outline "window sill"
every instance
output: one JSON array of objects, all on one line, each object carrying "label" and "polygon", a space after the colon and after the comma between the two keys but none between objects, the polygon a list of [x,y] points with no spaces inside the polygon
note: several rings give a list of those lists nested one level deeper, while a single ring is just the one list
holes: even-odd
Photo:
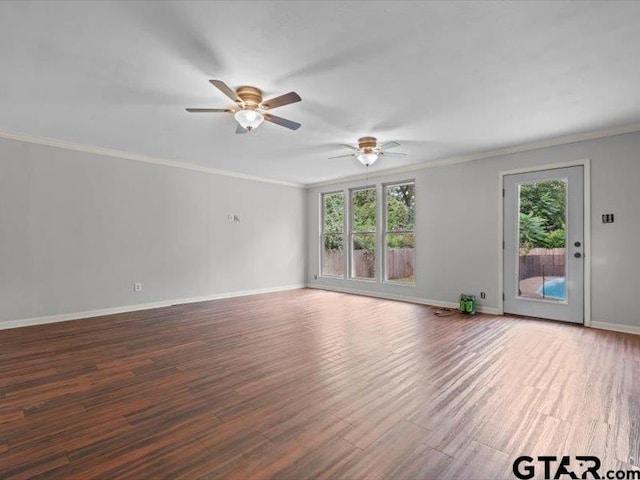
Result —
[{"label": "window sill", "polygon": [[391,285],[405,287],[415,288],[416,285],[415,282],[411,283],[402,282],[384,281],[383,280],[382,284],[387,285]]},{"label": "window sill", "polygon": [[343,280],[345,279],[344,275],[326,275],[320,274],[319,276],[318,274],[318,279],[336,279]]},{"label": "window sill", "polygon": [[371,279],[367,278],[363,278],[351,277],[347,279],[350,281],[362,282],[367,283],[378,283],[377,279],[375,278]]}]

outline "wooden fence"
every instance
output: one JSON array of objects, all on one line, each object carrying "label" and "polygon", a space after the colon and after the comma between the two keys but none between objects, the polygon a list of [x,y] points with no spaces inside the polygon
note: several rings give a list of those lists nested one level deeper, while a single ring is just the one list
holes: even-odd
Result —
[{"label": "wooden fence", "polygon": [[566,248],[547,249],[541,248],[536,248],[528,251],[520,250],[519,267],[519,276],[521,280],[534,277],[540,277],[544,276],[551,277],[560,277],[565,276],[566,256]]},{"label": "wooden fence", "polygon": [[[386,251],[387,273],[387,278],[390,280],[410,278],[414,276],[415,255],[415,248],[393,248]],[[355,271],[355,276],[361,278],[373,278],[375,274],[375,259],[373,253],[369,253],[364,250],[354,250],[353,255],[353,264]],[[323,250],[323,275],[343,276],[343,260],[342,251],[338,250]]]},{"label": "wooden fence", "polygon": [[392,280],[412,278],[414,276],[415,256],[415,248],[392,248],[394,249],[387,249],[386,256],[387,279]]},{"label": "wooden fence", "polygon": [[323,249],[322,258],[322,275],[342,276],[343,274],[344,259],[342,250],[329,250]]},{"label": "wooden fence", "polygon": [[[527,251],[521,250],[519,259],[520,265],[519,271],[521,280],[533,277],[552,276],[558,277],[565,276],[566,249],[562,248],[550,249],[537,248]],[[415,257],[415,248],[395,248],[387,250],[386,254],[387,278],[391,280],[414,277]],[[361,278],[373,278],[375,273],[375,260],[372,254],[362,250],[355,250],[353,256],[353,264],[355,271],[355,276]],[[341,276],[343,275],[343,261],[342,250],[323,250],[323,274]]]}]

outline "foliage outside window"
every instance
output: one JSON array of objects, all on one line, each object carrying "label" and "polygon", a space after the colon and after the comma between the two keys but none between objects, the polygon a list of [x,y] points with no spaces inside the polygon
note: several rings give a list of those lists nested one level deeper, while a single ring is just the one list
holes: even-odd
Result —
[{"label": "foliage outside window", "polygon": [[520,235],[519,242],[520,248],[527,252],[534,248],[566,248],[566,228],[565,224],[566,212],[566,202],[567,186],[566,181],[555,180],[536,183],[521,184],[519,194],[520,203],[519,212],[519,231]]},{"label": "foliage outside window", "polygon": [[385,233],[385,280],[389,282],[408,284],[415,284],[415,182],[409,182],[401,184],[387,185],[385,191],[386,208]]},{"label": "foliage outside window", "polygon": [[376,198],[376,191],[375,187],[352,190],[351,198],[351,278],[366,279],[376,279],[376,211],[377,207]]},{"label": "foliage outside window", "polygon": [[337,276],[342,277],[344,273],[344,209],[345,205],[343,192],[334,192],[322,194],[322,237],[321,241],[323,246],[322,250],[321,271],[323,276]]}]

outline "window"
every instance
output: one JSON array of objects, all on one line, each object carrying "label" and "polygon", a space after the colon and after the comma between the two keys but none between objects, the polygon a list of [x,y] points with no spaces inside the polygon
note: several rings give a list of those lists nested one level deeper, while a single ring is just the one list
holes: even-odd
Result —
[{"label": "window", "polygon": [[385,282],[408,284],[415,284],[415,182],[407,182],[385,186],[385,200],[386,204],[385,211],[386,216],[385,229]]},{"label": "window", "polygon": [[343,249],[344,245],[344,196],[343,192],[322,193],[322,241],[321,275],[326,276],[344,277],[344,253]]},{"label": "window", "polygon": [[376,279],[376,191],[375,187],[351,190],[351,278],[360,279]]}]

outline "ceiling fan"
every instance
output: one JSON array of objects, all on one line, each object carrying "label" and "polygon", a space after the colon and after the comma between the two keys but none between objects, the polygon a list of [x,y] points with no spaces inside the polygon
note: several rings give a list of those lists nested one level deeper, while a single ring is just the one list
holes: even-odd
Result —
[{"label": "ceiling fan", "polygon": [[381,156],[391,156],[400,157],[405,156],[408,154],[397,152],[389,152],[388,150],[399,147],[401,144],[395,141],[390,141],[379,144],[375,137],[366,136],[358,139],[358,146],[356,147],[349,145],[341,145],[356,151],[354,153],[338,156],[328,158],[333,159],[352,157],[357,158],[363,165],[367,167],[373,164]]},{"label": "ceiling fan", "polygon": [[296,92],[292,92],[264,101],[261,90],[252,86],[242,86],[234,90],[220,80],[212,79],[208,81],[236,103],[235,107],[223,108],[185,108],[188,113],[233,113],[235,118],[239,125],[235,133],[246,133],[255,130],[264,120],[296,131],[302,124],[267,113],[268,110],[301,101],[301,97]]}]

